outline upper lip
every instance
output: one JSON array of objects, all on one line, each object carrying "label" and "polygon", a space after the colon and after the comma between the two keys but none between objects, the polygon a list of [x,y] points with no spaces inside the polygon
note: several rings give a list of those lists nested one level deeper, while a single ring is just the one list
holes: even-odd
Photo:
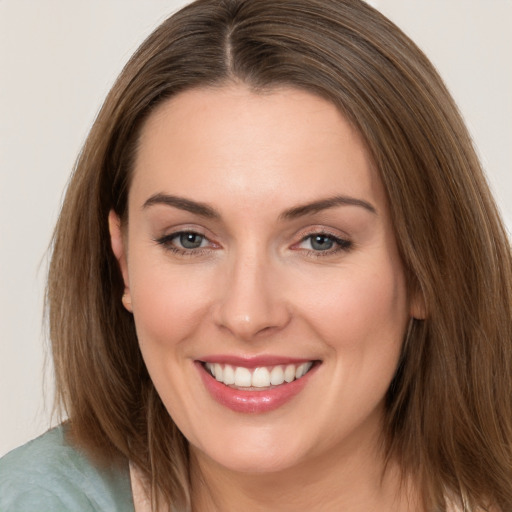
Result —
[{"label": "upper lip", "polygon": [[227,355],[216,354],[218,355],[211,355],[199,358],[197,360],[203,363],[209,363],[228,364],[233,366],[251,368],[292,364],[300,364],[318,360],[314,358],[302,358],[274,355],[243,356]]}]

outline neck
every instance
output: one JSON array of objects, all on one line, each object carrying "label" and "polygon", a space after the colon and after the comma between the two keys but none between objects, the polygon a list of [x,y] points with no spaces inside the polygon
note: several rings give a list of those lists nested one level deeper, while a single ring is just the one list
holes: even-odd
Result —
[{"label": "neck", "polygon": [[385,466],[382,450],[376,449],[374,443],[372,447],[361,445],[349,450],[333,450],[328,454],[277,472],[267,473],[242,473],[230,470],[216,463],[204,454],[192,449],[191,467],[193,512],[261,512],[271,510],[286,512],[301,510],[359,512],[378,510],[382,512],[422,511],[417,488],[409,483],[404,483],[396,464],[391,462]]}]

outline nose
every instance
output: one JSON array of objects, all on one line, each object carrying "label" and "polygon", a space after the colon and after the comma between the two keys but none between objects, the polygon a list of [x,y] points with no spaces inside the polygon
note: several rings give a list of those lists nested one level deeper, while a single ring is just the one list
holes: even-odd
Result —
[{"label": "nose", "polygon": [[219,327],[230,332],[232,336],[245,341],[257,340],[266,334],[278,332],[288,324],[291,317],[290,308],[284,297],[282,281],[279,277],[279,269],[266,258],[254,256],[239,257],[230,265],[224,277],[220,292],[220,297],[217,303],[215,317],[216,322]]}]

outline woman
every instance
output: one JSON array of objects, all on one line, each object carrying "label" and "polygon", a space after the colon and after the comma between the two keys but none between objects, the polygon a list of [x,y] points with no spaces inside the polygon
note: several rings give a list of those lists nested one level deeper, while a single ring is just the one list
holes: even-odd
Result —
[{"label": "woman", "polygon": [[6,510],[81,509],[241,510],[512,510],[511,316],[511,250],[466,130],[444,85],[426,58],[395,26],[363,2],[331,0],[199,0],[164,22],[137,51],[110,92],[81,154],[56,229],[48,289],[49,320],[60,402],[70,418],[67,424],[3,458],[0,486]]}]

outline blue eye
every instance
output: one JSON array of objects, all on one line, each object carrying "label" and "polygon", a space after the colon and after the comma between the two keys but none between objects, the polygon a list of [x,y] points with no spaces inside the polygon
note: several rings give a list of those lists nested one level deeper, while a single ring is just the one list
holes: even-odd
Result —
[{"label": "blue eye", "polygon": [[303,238],[299,245],[300,248],[307,250],[313,253],[318,253],[333,254],[339,251],[348,251],[351,247],[352,243],[348,240],[342,239],[332,235],[324,233],[314,233]]},{"label": "blue eye", "polygon": [[323,235],[314,235],[310,237],[310,242],[312,249],[319,251],[323,251],[332,249],[335,244],[335,240],[331,236]]},{"label": "blue eye", "polygon": [[162,246],[167,250],[171,251],[177,254],[186,255],[197,255],[202,249],[206,249],[210,242],[205,236],[193,231],[180,231],[182,232],[177,232],[167,235],[155,240],[158,244]]},{"label": "blue eye", "polygon": [[204,236],[198,234],[193,232],[183,232],[175,235],[172,241],[179,241],[179,244],[185,249],[196,249],[202,247],[204,241],[206,240]]}]

